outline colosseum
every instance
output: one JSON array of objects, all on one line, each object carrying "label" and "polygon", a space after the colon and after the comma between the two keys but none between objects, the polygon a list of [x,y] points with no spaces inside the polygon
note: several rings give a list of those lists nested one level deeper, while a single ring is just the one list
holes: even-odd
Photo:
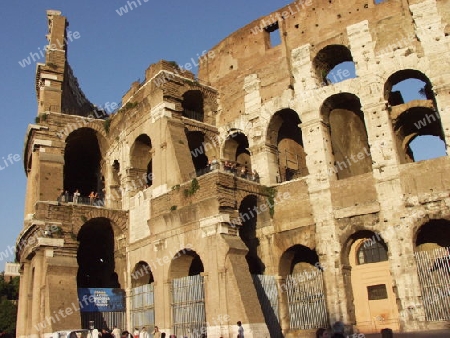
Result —
[{"label": "colosseum", "polygon": [[[448,0],[347,0],[298,0],[239,29],[200,56],[197,76],[189,70],[190,66],[162,60],[147,67],[144,81],[132,83],[117,111],[109,115],[91,103],[81,89],[68,62],[66,42],[61,49],[56,43],[67,40],[67,19],[57,10],[47,10],[48,30],[45,62],[36,66],[37,122],[28,126],[23,155],[27,184],[24,225],[16,244],[21,276],[17,337],[50,337],[52,332],[69,328],[109,327],[159,329],[169,335],[196,337],[236,337],[238,320],[242,322],[246,337],[309,337],[317,329],[342,320],[348,333],[372,333],[388,327],[398,333],[448,328],[450,321],[450,193],[450,162],[445,150],[450,138],[450,8]],[[426,137],[438,140],[444,149],[443,156],[417,161],[411,143]],[[424,84],[413,100],[405,98],[397,85],[414,80]],[[332,71],[344,63],[350,67]]]}]

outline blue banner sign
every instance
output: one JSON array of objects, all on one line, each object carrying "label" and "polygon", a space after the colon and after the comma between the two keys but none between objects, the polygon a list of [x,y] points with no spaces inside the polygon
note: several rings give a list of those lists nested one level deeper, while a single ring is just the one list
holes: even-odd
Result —
[{"label": "blue banner sign", "polygon": [[78,295],[80,310],[82,312],[125,312],[125,292],[123,289],[115,288],[78,288]]}]

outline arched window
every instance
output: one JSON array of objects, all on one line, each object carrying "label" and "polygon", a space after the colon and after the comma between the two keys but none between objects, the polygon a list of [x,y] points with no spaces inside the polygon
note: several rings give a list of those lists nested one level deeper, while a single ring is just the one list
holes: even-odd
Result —
[{"label": "arched window", "polygon": [[375,241],[368,239],[361,244],[357,252],[357,258],[358,264],[362,264],[375,263],[389,260],[388,259],[387,252],[387,247],[380,242],[379,241]]}]

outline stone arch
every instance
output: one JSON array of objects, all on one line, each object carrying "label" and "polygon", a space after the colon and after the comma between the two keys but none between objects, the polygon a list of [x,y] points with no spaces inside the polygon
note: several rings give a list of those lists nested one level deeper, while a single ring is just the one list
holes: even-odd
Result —
[{"label": "stone arch", "polygon": [[436,218],[434,219],[429,219],[421,224],[415,232],[413,237],[415,250],[418,251],[423,251],[432,250],[436,248],[443,247],[450,247],[450,218]]},{"label": "stone arch", "polygon": [[[434,154],[423,158],[428,159],[446,155],[446,146],[445,137],[436,101],[431,82],[423,72],[413,69],[402,69],[390,75],[384,85],[384,96],[390,111],[390,115],[392,122],[397,150],[400,163],[409,163],[417,160],[418,156],[414,154],[414,150],[424,146],[431,140],[436,148]],[[421,94],[422,97],[405,103],[400,91],[392,91],[393,86],[397,84],[412,79],[418,79],[424,83]]]},{"label": "stone arch", "polygon": [[321,49],[316,55],[313,60],[313,67],[317,78],[320,85],[325,85],[329,83],[335,83],[343,81],[350,78],[350,74],[348,75],[338,72],[338,74],[333,74],[330,79],[330,74],[335,67],[340,65],[346,62],[354,64],[352,55],[350,49],[343,45],[333,44],[335,45],[329,45]]},{"label": "stone arch", "polygon": [[77,237],[79,244],[77,252],[77,261],[79,267],[77,277],[77,282],[78,288],[120,288],[120,285],[124,285],[124,279],[121,284],[118,280],[124,278],[116,273],[115,241],[113,227],[110,220],[106,218],[93,218],[84,223],[78,232]]},{"label": "stone arch", "polygon": [[388,258],[388,247],[384,240],[380,234],[370,230],[358,230],[348,237],[343,247],[342,256],[344,267],[348,272],[344,274],[344,282],[350,313],[354,316],[357,328],[361,331],[368,332],[373,332],[377,330],[377,327],[387,321],[398,330],[398,320],[399,316],[396,301],[396,296],[393,290],[393,283]]},{"label": "stone arch", "polygon": [[172,260],[168,271],[169,279],[175,279],[189,276],[198,275],[204,272],[204,268],[203,263],[200,257],[196,251],[186,248],[179,251]]},{"label": "stone arch", "polygon": [[147,327],[150,332],[154,329],[155,323],[154,282],[153,274],[150,267],[146,261],[138,261],[135,265],[131,273],[131,287],[129,291],[130,303],[130,314],[131,320],[130,327]]},{"label": "stone arch", "polygon": [[308,271],[316,269],[320,269],[319,257],[315,250],[300,244],[295,244],[283,252],[280,258],[279,269],[279,275],[284,277],[288,275],[304,271]]},{"label": "stone arch", "polygon": [[432,88],[432,84],[428,77],[423,73],[415,69],[402,69],[395,72],[389,76],[385,82],[384,87],[384,98],[390,106],[394,106],[405,103],[399,92],[393,92],[392,89],[395,85],[403,81],[410,79],[416,79],[421,81],[425,83],[423,93],[424,99],[429,100],[435,101],[434,94]]},{"label": "stone arch", "polygon": [[248,138],[246,134],[240,130],[232,130],[229,134],[225,141],[223,145],[223,160],[228,161],[235,163],[239,166],[247,166],[250,172],[252,171],[251,154],[249,150],[249,142]]},{"label": "stone arch", "polygon": [[[328,319],[323,278],[323,269],[319,262],[319,257],[315,250],[299,244],[295,244],[284,251],[279,260],[278,274],[281,278],[281,284],[282,300],[279,306],[286,315],[283,319],[283,325],[284,327],[296,330],[315,329],[328,326]],[[301,312],[307,307],[308,311],[299,316],[296,313]]]},{"label": "stone arch", "polygon": [[133,288],[145,285],[154,283],[154,277],[150,267],[147,262],[143,261],[138,261],[140,262],[136,263],[131,273],[131,287]]},{"label": "stone arch", "polygon": [[270,162],[276,169],[279,182],[287,181],[308,175],[308,170],[306,164],[306,155],[303,143],[302,132],[299,126],[301,121],[297,113],[289,108],[285,108],[275,113],[272,117],[267,127],[266,143],[275,151],[270,154]]},{"label": "stone arch", "polygon": [[87,118],[76,122],[70,123],[59,133],[56,135],[62,140],[60,141],[66,142],[67,137],[73,132],[83,128],[88,128],[93,130],[96,132],[99,144],[102,154],[105,154],[109,147],[109,139],[107,134],[103,125],[104,120],[92,119]]},{"label": "stone arch", "polygon": [[104,153],[102,153],[100,146],[102,142],[100,141],[99,134],[96,130],[87,127],[83,127],[77,129],[69,134],[65,140],[64,159],[64,180],[63,185],[65,190],[71,195],[78,189],[82,197],[86,197],[93,191],[99,194],[103,192],[105,185],[104,176],[105,178],[105,168]]},{"label": "stone arch", "polygon": [[93,219],[98,218],[105,218],[110,220],[115,236],[126,236],[127,231],[128,227],[128,219],[125,212],[119,214],[115,211],[109,209],[97,208],[93,208],[93,209],[82,215],[82,217],[76,217],[72,218],[72,223],[75,230],[81,228],[83,224]]},{"label": "stone arch", "polygon": [[130,175],[132,182],[135,182],[135,184],[130,184],[134,187],[139,187],[144,188],[141,183],[148,186],[151,186],[153,182],[153,163],[152,159],[153,155],[153,150],[152,143],[150,137],[146,134],[140,134],[135,140],[130,150],[130,166],[128,174]]},{"label": "stone arch", "polygon": [[327,143],[331,143],[331,148],[332,152],[331,156],[333,167],[329,169],[330,173],[335,173],[338,179],[342,179],[366,173],[372,171],[372,161],[366,128],[364,118],[364,114],[361,109],[361,103],[359,99],[356,95],[349,93],[339,93],[331,96],[325,100],[321,107],[321,117],[323,121],[329,128]]},{"label": "stone arch", "polygon": [[[423,136],[432,136],[441,141],[442,148],[445,152],[445,138],[441,122],[440,121],[440,116],[438,112],[428,107],[414,106],[405,110],[392,121],[395,135],[395,139],[399,156],[400,163],[407,163],[416,161],[417,156],[415,156],[412,146],[412,142]],[[436,155],[445,155],[444,153],[440,152]]]}]

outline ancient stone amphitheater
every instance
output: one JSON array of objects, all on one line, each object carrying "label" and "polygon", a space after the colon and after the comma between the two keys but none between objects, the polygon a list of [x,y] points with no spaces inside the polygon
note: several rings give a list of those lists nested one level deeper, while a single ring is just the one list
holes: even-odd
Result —
[{"label": "ancient stone amphitheater", "polygon": [[[308,337],[317,327],[329,327],[336,319],[344,322],[347,332],[371,333],[389,327],[396,332],[441,329],[450,323],[450,265],[448,248],[450,244],[450,162],[444,151],[450,137],[450,6],[448,0],[386,0],[378,4],[370,0],[297,1],[232,33],[200,57],[198,77],[187,70],[190,66],[161,61],[146,69],[144,82],[135,82],[123,97],[120,110],[108,116],[91,104],[82,92],[67,60],[67,49],[55,46],[66,37],[67,19],[57,11],[48,11],[48,47],[45,63],[37,65],[36,84],[38,111],[36,123],[28,126],[24,151],[24,168],[28,179],[24,227],[17,240],[17,259],[22,264],[17,337],[48,337],[51,332],[68,328],[110,327],[154,329],[181,336],[236,337],[238,319],[243,323],[246,337]],[[413,144],[429,137],[442,146],[442,156],[417,162]],[[414,81],[423,84],[416,96],[409,100],[397,86]]]}]

